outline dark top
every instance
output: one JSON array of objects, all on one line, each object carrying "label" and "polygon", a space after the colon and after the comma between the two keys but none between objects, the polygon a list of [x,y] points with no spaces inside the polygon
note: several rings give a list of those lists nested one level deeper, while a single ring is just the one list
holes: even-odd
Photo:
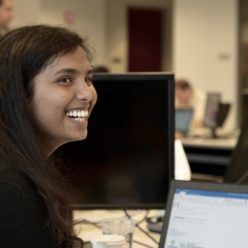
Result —
[{"label": "dark top", "polygon": [[9,248],[23,247],[28,248],[56,248],[56,243],[51,232],[51,228],[48,224],[48,214],[42,200],[31,181],[19,170],[6,165],[2,162],[0,162],[0,247]]}]

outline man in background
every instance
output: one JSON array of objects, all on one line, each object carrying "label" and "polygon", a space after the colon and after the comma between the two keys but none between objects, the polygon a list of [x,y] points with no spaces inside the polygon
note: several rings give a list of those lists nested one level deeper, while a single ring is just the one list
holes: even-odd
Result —
[{"label": "man in background", "polygon": [[0,0],[0,37],[6,33],[9,29],[9,25],[13,17],[13,0]]},{"label": "man in background", "polygon": [[176,89],[175,90],[175,107],[178,108],[192,108],[194,111],[192,123],[192,129],[204,127],[203,126],[203,121],[205,112],[206,98],[206,94],[205,94],[199,90],[193,89],[193,88],[189,81],[188,81],[184,79],[180,79],[176,81],[175,85]]}]

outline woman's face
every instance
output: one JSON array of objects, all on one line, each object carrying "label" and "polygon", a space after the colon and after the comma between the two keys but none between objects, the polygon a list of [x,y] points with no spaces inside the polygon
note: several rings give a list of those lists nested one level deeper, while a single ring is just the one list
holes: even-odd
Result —
[{"label": "woman's face", "polygon": [[92,71],[92,68],[85,52],[80,46],[75,51],[58,57],[35,77],[33,81],[34,94],[31,101],[31,111],[42,145],[47,147],[44,149],[51,149],[55,150],[58,146],[71,141],[76,141],[85,139],[87,136],[88,119],[97,99],[97,94],[93,85],[87,81]]}]

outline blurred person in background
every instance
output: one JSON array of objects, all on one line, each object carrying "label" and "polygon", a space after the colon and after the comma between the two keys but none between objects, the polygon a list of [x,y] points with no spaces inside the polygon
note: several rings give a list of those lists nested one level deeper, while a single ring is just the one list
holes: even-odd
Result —
[{"label": "blurred person in background", "polygon": [[199,90],[194,89],[189,81],[184,79],[178,79],[175,84],[175,107],[176,109],[183,108],[192,108],[194,112],[192,120],[192,128],[194,129],[203,127],[203,122],[205,110],[206,99],[206,95],[202,92]]},{"label": "blurred person in background", "polygon": [[13,0],[0,0],[0,37],[5,34],[5,33],[9,31],[9,25],[13,17]]}]

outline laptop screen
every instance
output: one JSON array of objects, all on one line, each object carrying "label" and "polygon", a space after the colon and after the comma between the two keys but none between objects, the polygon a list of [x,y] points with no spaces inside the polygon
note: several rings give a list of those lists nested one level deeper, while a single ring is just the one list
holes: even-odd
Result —
[{"label": "laptop screen", "polygon": [[193,113],[193,109],[176,109],[175,112],[175,127],[176,131],[179,131],[186,134],[188,133]]},{"label": "laptop screen", "polygon": [[195,189],[177,188],[174,192],[173,202],[172,202],[165,241],[164,248],[181,248],[185,247],[200,248],[218,248],[223,247],[227,248],[240,247],[244,247],[248,245],[247,231],[248,229],[248,193],[238,193],[200,189]]}]

